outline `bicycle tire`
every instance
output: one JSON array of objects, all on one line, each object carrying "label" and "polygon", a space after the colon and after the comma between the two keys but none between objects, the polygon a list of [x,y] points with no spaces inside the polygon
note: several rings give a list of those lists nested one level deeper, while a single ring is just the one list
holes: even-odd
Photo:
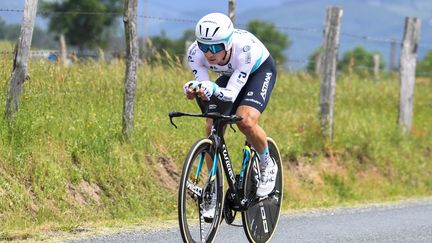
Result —
[{"label": "bicycle tire", "polygon": [[[208,154],[213,160],[214,156],[213,143],[210,139],[200,139],[190,149],[185,159],[180,181],[178,196],[178,216],[181,235],[184,242],[212,242],[217,232],[221,220],[224,194],[223,191],[223,173],[219,166],[216,171],[215,188],[217,197],[215,213],[212,223],[205,222],[200,209],[204,203],[206,190],[210,188],[208,183],[209,171],[204,160],[200,159],[204,154]],[[201,160],[201,169],[199,169],[199,164]],[[201,190],[201,195],[199,195],[199,190]],[[199,177],[195,176],[199,173]]]},{"label": "bicycle tire", "polygon": [[[276,181],[275,190],[269,194],[269,197],[249,207],[246,211],[242,212],[242,220],[245,233],[249,241],[259,243],[269,241],[273,235],[277,227],[281,210],[283,197],[283,169],[279,150],[273,139],[267,137],[270,155],[275,161],[278,167],[278,171]],[[256,193],[257,183],[256,171],[258,170],[258,158],[256,153],[252,158],[247,171],[246,177],[244,181],[244,190],[245,195],[253,195]]]}]

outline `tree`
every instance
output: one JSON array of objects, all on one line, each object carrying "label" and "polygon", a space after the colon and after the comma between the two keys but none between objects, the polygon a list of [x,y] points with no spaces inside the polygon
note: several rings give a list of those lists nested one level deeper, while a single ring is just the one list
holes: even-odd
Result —
[{"label": "tree", "polygon": [[19,37],[20,31],[20,25],[16,24],[15,25],[11,25],[7,24],[0,16],[0,39],[5,40],[15,40]]},{"label": "tree", "polygon": [[151,63],[154,59],[156,53],[162,54],[165,50],[170,56],[177,56],[181,61],[184,57],[185,53],[185,43],[188,41],[195,41],[195,35],[193,30],[186,30],[183,34],[181,38],[175,40],[168,38],[163,30],[160,35],[154,36],[150,38],[151,45],[146,49],[150,50],[148,58]]},{"label": "tree", "polygon": [[339,61],[338,65],[338,69],[344,72],[360,74],[365,74],[367,75],[373,73],[374,63],[373,58],[374,54],[378,54],[381,56],[380,61],[380,70],[384,69],[384,61],[381,55],[377,52],[369,52],[362,47],[358,46],[352,50],[344,53],[342,60]]},{"label": "tree", "polygon": [[176,41],[166,36],[166,32],[162,31],[160,35],[158,35],[150,37],[151,46],[149,47],[152,53],[160,53],[164,50],[170,54],[171,55],[179,54],[179,53],[176,47]]},{"label": "tree", "polygon": [[[50,34],[40,28],[36,26],[34,26],[33,35],[31,46],[37,48],[55,48],[58,44],[54,41],[54,37]],[[0,40],[7,40],[13,42],[15,42],[18,38],[20,34],[20,30],[21,28],[20,24],[7,24],[0,16]]]},{"label": "tree", "polygon": [[432,75],[432,50],[429,50],[426,54],[422,61],[420,61],[417,65],[416,72],[418,76],[426,76],[431,77]]},{"label": "tree", "polygon": [[[31,46],[35,48],[54,48],[58,45],[57,44],[54,40],[54,36],[51,35],[42,29],[36,26],[35,26],[33,30],[33,36]],[[13,42],[15,42],[18,38],[20,34],[21,26],[22,25],[16,24],[7,24],[0,16],[0,40],[7,40]]]},{"label": "tree", "polygon": [[247,26],[248,31],[254,34],[267,48],[275,60],[283,65],[286,61],[288,59],[284,56],[283,51],[289,48],[292,44],[287,35],[277,30],[273,24],[264,22],[259,20],[251,20]]},{"label": "tree", "polygon": [[[119,0],[66,0],[62,1],[46,3],[42,5],[44,16],[49,18],[49,29],[54,32],[64,34],[68,43],[73,46],[77,46],[79,49],[99,47],[105,47],[108,42],[108,36],[110,33],[110,27],[114,26],[116,20],[116,16],[122,8],[123,1]],[[85,12],[90,13],[95,13],[93,14],[82,14]]]}]

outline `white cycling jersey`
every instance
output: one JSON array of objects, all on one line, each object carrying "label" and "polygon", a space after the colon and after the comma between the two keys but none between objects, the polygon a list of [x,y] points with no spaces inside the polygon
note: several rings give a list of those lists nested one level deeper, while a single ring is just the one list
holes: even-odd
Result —
[{"label": "white cycling jersey", "polygon": [[263,62],[267,59],[270,54],[266,47],[251,33],[245,30],[235,29],[232,37],[233,45],[231,51],[231,56],[229,62],[225,65],[210,64],[205,57],[203,52],[199,49],[196,41],[188,48],[188,63],[194,74],[197,81],[206,81],[210,80],[208,73],[208,69],[222,75],[229,76],[230,78],[226,87],[218,87],[214,94],[220,99],[226,101],[234,102],[242,88],[246,83],[250,74],[257,70]]}]

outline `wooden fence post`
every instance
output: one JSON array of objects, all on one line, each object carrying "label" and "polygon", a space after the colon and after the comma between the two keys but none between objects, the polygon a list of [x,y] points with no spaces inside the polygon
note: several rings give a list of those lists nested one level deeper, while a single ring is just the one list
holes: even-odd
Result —
[{"label": "wooden fence post", "polygon": [[333,124],[334,104],[336,84],[336,74],[339,44],[340,24],[343,11],[340,7],[328,7],[325,22],[323,52],[321,63],[322,66],[321,71],[322,71],[320,89],[320,124],[323,135],[332,140],[333,136]]},{"label": "wooden fence post", "polygon": [[316,56],[315,59],[315,74],[319,76],[320,75],[322,74],[322,62],[321,64],[323,52],[320,51]]},{"label": "wooden fence post", "polygon": [[60,51],[61,49],[60,58],[60,63],[65,66],[67,63],[67,51],[65,37],[63,33],[61,33],[60,36],[59,40],[60,42]]},{"label": "wooden fence post", "polygon": [[9,81],[9,88],[6,100],[5,113],[5,118],[8,119],[15,117],[18,110],[19,102],[19,98],[21,91],[23,85],[27,76],[27,69],[34,26],[37,9],[38,0],[25,0],[25,6],[21,28],[20,35],[15,48],[15,54],[13,66],[13,71],[11,77]]},{"label": "wooden fence post", "polygon": [[395,39],[393,39],[390,44],[390,53],[389,68],[391,72],[397,71],[397,62],[396,49],[397,43]]},{"label": "wooden fence post", "polygon": [[229,0],[228,8],[229,16],[229,17],[235,26],[236,17],[235,19],[235,0]]},{"label": "wooden fence post", "polygon": [[136,84],[138,63],[139,51],[138,47],[137,24],[137,0],[125,0],[124,11],[124,19],[123,17],[125,31],[126,45],[126,60],[127,58],[124,87],[124,99],[122,120],[123,124],[123,128],[122,132],[125,139],[128,140],[131,136],[133,131],[134,121],[134,100],[136,92]]},{"label": "wooden fence post", "polygon": [[373,68],[374,78],[378,79],[377,78],[379,77],[380,65],[380,55],[378,54],[374,54],[373,56],[374,70]]},{"label": "wooden fence post", "polygon": [[407,17],[405,21],[405,31],[403,40],[402,45],[400,63],[400,96],[399,117],[398,121],[402,129],[402,132],[406,134],[410,132],[412,124],[412,119],[414,95],[415,77],[416,64],[417,52],[420,35],[421,20],[419,18],[411,17]]},{"label": "wooden fence post", "polygon": [[103,49],[99,47],[97,48],[98,56],[98,61],[101,63],[105,63],[106,59],[105,58],[105,53]]}]

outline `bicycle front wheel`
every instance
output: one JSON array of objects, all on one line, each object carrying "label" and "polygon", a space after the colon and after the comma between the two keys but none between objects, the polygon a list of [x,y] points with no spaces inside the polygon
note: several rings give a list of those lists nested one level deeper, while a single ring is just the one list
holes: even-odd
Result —
[{"label": "bicycle front wheel", "polygon": [[[222,213],[222,204],[224,195],[223,190],[223,179],[222,171],[216,166],[215,177],[211,178],[212,171],[207,168],[206,160],[214,161],[215,154],[213,148],[213,142],[208,139],[200,139],[191,148],[184,162],[184,165],[180,181],[180,185],[178,195],[178,215],[181,234],[184,242],[212,242],[218,229]],[[213,217],[204,218],[203,214],[203,210],[211,204],[216,196],[216,205]],[[217,157],[216,163],[220,163]]]},{"label": "bicycle front wheel", "polygon": [[[283,193],[283,169],[280,154],[276,144],[273,139],[268,138],[268,143],[270,155],[274,160],[278,167],[278,172],[276,178],[276,182],[275,189],[270,193],[268,197],[253,205],[248,208],[247,211],[242,212],[243,227],[247,237],[250,242],[268,242],[273,235],[277,226],[282,205]],[[244,183],[244,194],[250,196],[256,194],[257,184],[257,179],[258,164],[259,162],[256,153],[252,158],[246,176]]]}]

